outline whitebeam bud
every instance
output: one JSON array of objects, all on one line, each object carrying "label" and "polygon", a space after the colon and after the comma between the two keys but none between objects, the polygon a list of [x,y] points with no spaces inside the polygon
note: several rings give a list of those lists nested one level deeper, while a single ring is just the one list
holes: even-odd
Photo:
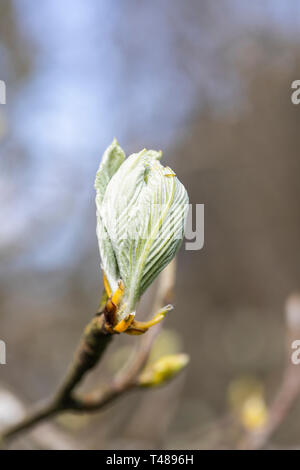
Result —
[{"label": "whitebeam bud", "polygon": [[139,378],[138,385],[145,387],[152,387],[161,385],[177,376],[181,370],[185,368],[189,361],[189,355],[182,353],[181,354],[177,354],[165,356],[157,360],[154,364],[147,366],[141,374]]},{"label": "whitebeam bud", "polygon": [[130,314],[134,315],[137,302],[146,289],[175,255],[183,239],[185,222],[188,210],[188,196],[186,190],[169,167],[164,167],[160,164],[161,152],[143,150],[139,153],[130,155],[125,161],[125,155],[115,139],[105,152],[96,177],[97,233],[103,269],[109,289],[112,293],[122,288],[122,299],[116,313],[117,322],[124,320]]}]

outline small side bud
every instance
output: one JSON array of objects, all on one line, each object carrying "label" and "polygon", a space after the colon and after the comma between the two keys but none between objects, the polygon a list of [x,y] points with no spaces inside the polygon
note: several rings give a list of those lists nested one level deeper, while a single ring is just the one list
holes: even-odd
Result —
[{"label": "small side bud", "polygon": [[148,387],[153,387],[161,385],[177,376],[182,369],[188,364],[189,360],[189,355],[181,353],[183,354],[176,354],[172,355],[164,356],[152,364],[146,367],[139,377],[138,384],[139,386]]},{"label": "small side bud", "polygon": [[264,396],[264,388],[262,383],[254,377],[244,377],[240,377],[232,381],[229,386],[228,392],[228,396],[230,407],[239,423],[243,426],[245,430],[250,431],[258,430],[267,423],[268,415],[268,411]]},{"label": "small side bud", "polygon": [[267,421],[268,414],[267,409],[265,402],[262,397],[254,396],[247,399],[243,405],[241,412],[241,421],[245,429],[252,431],[261,428]]}]

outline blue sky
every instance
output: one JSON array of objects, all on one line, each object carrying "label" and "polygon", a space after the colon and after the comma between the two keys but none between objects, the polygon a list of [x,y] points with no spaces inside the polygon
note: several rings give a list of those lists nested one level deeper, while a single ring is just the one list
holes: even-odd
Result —
[{"label": "blue sky", "polygon": [[[6,247],[12,240],[29,237],[37,241],[25,249],[25,254],[17,260],[24,265],[30,263],[40,269],[55,269],[72,263],[75,247],[84,235],[87,208],[93,203],[93,179],[103,151],[115,135],[130,152],[146,146],[167,150],[170,143],[179,138],[186,121],[201,104],[202,94],[217,107],[226,109],[240,88],[235,70],[213,59],[227,41],[231,41],[243,31],[253,34],[259,29],[274,28],[281,34],[289,36],[299,32],[300,6],[298,0],[256,0],[211,2],[211,11],[207,21],[196,15],[181,1],[168,1],[138,2],[134,0],[111,1],[79,0],[51,0],[40,2],[29,0],[19,0],[15,3],[18,26],[22,34],[30,39],[36,52],[32,75],[17,89],[11,90],[12,99],[6,106],[6,112],[13,136],[22,146],[28,157],[26,169],[21,172],[14,169],[2,176],[9,195],[2,207],[2,217],[6,222],[0,237],[0,246]],[[13,196],[15,187],[23,192]],[[172,157],[167,154],[168,163],[172,164]],[[16,215],[8,219],[7,213]]]}]

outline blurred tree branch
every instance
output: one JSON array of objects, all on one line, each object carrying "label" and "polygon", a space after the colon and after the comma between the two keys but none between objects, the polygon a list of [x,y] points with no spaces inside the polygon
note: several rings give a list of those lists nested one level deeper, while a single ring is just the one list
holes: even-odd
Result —
[{"label": "blurred tree branch", "polygon": [[[11,438],[41,422],[65,411],[90,412],[101,409],[128,391],[138,387],[138,378],[149,357],[153,343],[161,328],[161,323],[149,330],[125,365],[116,375],[110,383],[90,394],[81,396],[76,396],[72,393],[88,371],[95,367],[101,358],[113,336],[104,329],[104,314],[99,314],[94,317],[85,329],[80,343],[69,370],[63,383],[54,396],[49,402],[39,407],[18,423],[5,430],[0,436],[0,441],[3,445]],[[158,287],[154,304],[154,310],[172,300],[175,277],[176,263],[174,259],[160,275],[160,283]]]},{"label": "blurred tree branch", "polygon": [[254,431],[245,434],[238,446],[239,449],[259,449],[264,448],[276,431],[285,419],[298,398],[300,394],[300,372],[299,365],[293,363],[291,359],[291,345],[296,339],[300,340],[300,294],[294,294],[287,299],[285,311],[286,329],[286,365],[282,380],[274,399],[268,410],[268,418],[264,426]]}]

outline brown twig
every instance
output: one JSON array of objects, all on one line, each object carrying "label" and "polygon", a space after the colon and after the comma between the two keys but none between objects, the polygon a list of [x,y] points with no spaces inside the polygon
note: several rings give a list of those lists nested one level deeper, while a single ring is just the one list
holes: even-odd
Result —
[{"label": "brown twig", "polygon": [[[52,400],[31,413],[25,419],[5,430],[0,436],[0,442],[4,443],[24,431],[45,420],[65,411],[90,412],[101,409],[126,392],[137,386],[137,378],[147,362],[154,341],[160,329],[160,324],[150,329],[145,335],[135,353],[125,366],[114,378],[112,382],[95,393],[79,397],[74,396],[73,392],[86,373],[98,363],[113,336],[104,329],[104,316],[100,314],[93,318],[86,328],[72,363],[64,381]],[[162,271],[154,305],[155,310],[171,301],[175,277],[175,259]]]},{"label": "brown twig", "polygon": [[256,431],[248,432],[243,438],[239,444],[238,449],[261,449],[265,446],[287,416],[300,394],[300,365],[293,364],[291,360],[291,345],[295,339],[300,340],[300,298],[299,294],[294,294],[288,298],[285,312],[287,332],[286,336],[287,350],[286,366],[281,383],[273,401],[268,410],[268,418],[264,426]]},{"label": "brown twig", "polygon": [[75,401],[73,397],[73,391],[87,372],[97,364],[109,343],[113,335],[108,334],[104,328],[104,320],[103,315],[98,315],[93,318],[84,331],[83,335],[71,365],[62,386],[58,390],[53,398],[47,403],[34,410],[20,422],[10,427],[0,435],[0,442],[2,443],[15,436],[21,432],[28,429],[46,419],[54,416],[60,412],[73,409],[75,405]]},{"label": "brown twig", "polygon": [[[125,365],[108,386],[103,388],[100,392],[88,395],[84,397],[75,399],[75,406],[77,410],[82,411],[89,412],[101,409],[108,404],[124,393],[133,389],[137,386],[137,379],[147,362],[154,342],[162,326],[161,322],[146,333],[141,342]],[[175,282],[176,264],[174,259],[165,269],[160,277],[160,283],[156,295],[154,305],[154,310],[158,310],[162,305],[169,304],[173,299],[173,290]]]}]

